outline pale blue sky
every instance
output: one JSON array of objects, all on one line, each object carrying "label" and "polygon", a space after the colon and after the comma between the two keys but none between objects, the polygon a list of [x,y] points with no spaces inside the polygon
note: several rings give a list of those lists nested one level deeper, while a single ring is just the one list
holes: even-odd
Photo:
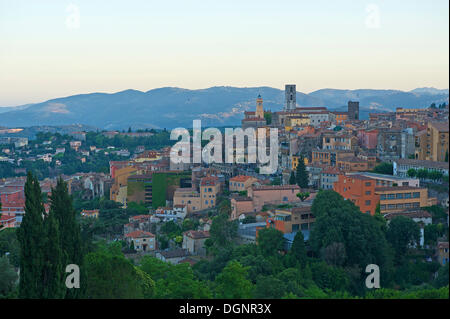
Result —
[{"label": "pale blue sky", "polygon": [[[376,1],[324,0],[306,1],[222,0],[123,1],[77,0],[70,1],[40,0],[0,0],[0,106],[16,105],[80,93],[99,92],[113,92],[131,88],[146,91],[156,87],[173,86],[196,89],[220,85],[241,86],[269,86],[281,88],[287,83],[297,83],[297,90],[307,93],[322,88],[356,89],[361,88],[395,89],[408,90],[425,86],[448,88],[449,66],[448,0],[412,1],[396,0]],[[79,11],[79,28],[66,22],[73,11],[67,11],[69,4],[74,4]],[[365,11],[371,3],[376,7],[369,12]],[[375,20],[377,10],[379,19],[378,28]]]}]

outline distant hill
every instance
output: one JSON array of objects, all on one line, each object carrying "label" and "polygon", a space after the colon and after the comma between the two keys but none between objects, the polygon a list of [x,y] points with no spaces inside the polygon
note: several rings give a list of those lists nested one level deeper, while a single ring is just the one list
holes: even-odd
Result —
[{"label": "distant hill", "polygon": [[[201,119],[204,126],[239,125],[245,110],[255,110],[255,98],[260,93],[264,100],[264,108],[274,111],[281,110],[284,104],[284,91],[269,87],[240,88],[234,87],[213,87],[206,89],[192,90],[170,87],[166,87],[143,92],[135,90],[127,90],[111,94],[103,93],[84,94],[54,99],[41,103],[8,108],[6,112],[0,108],[0,126],[15,127],[50,125],[69,125],[78,123],[103,129],[127,129],[130,125],[133,129],[146,128],[160,128],[191,127],[193,119]],[[439,90],[431,88],[423,88],[407,92],[395,90],[347,90],[323,89],[307,94],[297,92],[297,105],[302,106],[325,106],[333,110],[345,110],[348,100],[360,101],[362,118],[367,117],[368,113],[393,110],[397,107],[426,108],[432,103],[438,104],[449,101],[448,90]]]}]

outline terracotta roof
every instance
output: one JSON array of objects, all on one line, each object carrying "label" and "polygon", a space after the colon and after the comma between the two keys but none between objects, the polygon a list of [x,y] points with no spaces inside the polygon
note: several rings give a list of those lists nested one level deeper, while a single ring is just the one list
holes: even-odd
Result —
[{"label": "terracotta roof", "polygon": [[144,238],[153,237],[154,239],[155,235],[152,234],[152,233],[140,230],[136,230],[136,231],[126,234],[125,237],[132,238],[141,238],[146,237]]},{"label": "terracotta roof", "polygon": [[193,239],[199,239],[208,238],[210,237],[210,233],[207,231],[200,231],[191,230],[187,231],[183,234]]},{"label": "terracotta roof", "polygon": [[218,177],[205,177],[201,179],[201,186],[215,186],[218,182]]},{"label": "terracotta roof", "polygon": [[254,191],[263,190],[288,190],[295,189],[299,189],[301,188],[297,185],[273,185],[269,186],[254,186],[253,189]]},{"label": "terracotta roof", "polygon": [[250,176],[241,175],[237,175],[239,176],[236,176],[232,178],[230,178],[230,183],[231,181],[236,182],[244,182],[248,180],[249,179],[254,178]]}]

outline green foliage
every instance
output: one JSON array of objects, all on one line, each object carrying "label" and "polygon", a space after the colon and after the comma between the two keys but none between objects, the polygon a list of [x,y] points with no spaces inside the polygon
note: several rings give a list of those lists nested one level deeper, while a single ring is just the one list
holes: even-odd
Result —
[{"label": "green foliage", "polygon": [[234,241],[237,235],[237,229],[238,227],[237,220],[233,221],[230,221],[227,214],[222,213],[213,218],[210,230],[209,249],[213,254],[217,254],[218,250],[225,249],[234,246]]},{"label": "green foliage", "polygon": [[264,112],[264,117],[266,121],[266,124],[269,125],[272,123],[272,113],[270,112]]},{"label": "green foliage", "polygon": [[278,254],[278,252],[282,250],[284,246],[284,240],[283,233],[276,229],[272,228],[266,228],[259,230],[257,237],[258,247],[261,252],[263,256],[274,256]]},{"label": "green foliage", "polygon": [[153,296],[152,289],[154,283],[152,279],[141,272],[126,259],[122,254],[114,253],[106,249],[99,249],[98,251],[87,254],[84,259],[84,268],[83,266],[84,275],[82,284],[86,287],[86,297],[94,299],[110,299],[114,298],[125,299],[135,299]]},{"label": "green foliage", "polygon": [[294,238],[291,249],[288,253],[288,257],[292,256],[294,261],[300,265],[301,267],[305,267],[306,266],[307,256],[306,250],[303,233],[300,231],[298,231]]},{"label": "green foliage", "polygon": [[289,181],[289,185],[295,185],[296,183],[296,177],[294,171],[292,171],[290,175]]},{"label": "green foliage", "polygon": [[375,167],[373,170],[374,173],[390,175],[393,175],[393,164],[391,163],[383,162]]},{"label": "green foliage", "polygon": [[30,173],[28,173],[25,188],[25,213],[20,227],[17,232],[18,239],[20,243],[21,258],[20,259],[20,266],[21,272],[19,286],[19,298],[43,298],[42,290],[44,259],[44,244],[43,237],[44,231],[43,218],[45,211],[42,201],[40,185],[37,179]]},{"label": "green foliage", "polygon": [[216,277],[215,282],[215,294],[217,298],[226,299],[246,299],[252,297],[253,290],[253,286],[251,282],[247,279],[247,268],[242,266],[239,262],[235,261],[230,261],[220,274]]},{"label": "green foliage", "polygon": [[309,176],[307,170],[306,172],[306,167],[304,163],[304,158],[302,155],[299,157],[298,164],[296,170],[296,181],[297,185],[301,188],[308,188],[309,182]]},{"label": "green foliage", "polygon": [[296,195],[302,202],[306,200],[310,195],[310,193],[308,192],[299,192],[301,193],[297,193]]},{"label": "green foliage", "polygon": [[19,267],[20,261],[20,244],[17,238],[17,228],[7,228],[0,231],[0,256],[6,255],[8,253],[9,260],[11,264],[15,267]]},{"label": "green foliage", "polygon": [[8,297],[12,293],[15,288],[18,276],[12,264],[11,266],[8,256],[0,257],[0,299]]},{"label": "green foliage", "polygon": [[390,221],[386,237],[394,249],[396,254],[396,261],[399,262],[406,254],[409,248],[418,244],[420,239],[420,228],[418,224],[411,219],[403,216],[397,216]]},{"label": "green foliage", "polygon": [[346,257],[341,263],[344,267],[357,265],[363,269],[369,264],[373,263],[379,265],[380,269],[387,270],[390,262],[390,249],[386,240],[383,225],[375,218],[369,215],[361,213],[359,209],[350,201],[343,199],[341,195],[331,190],[322,190],[317,195],[312,206],[312,212],[316,217],[316,221],[311,231],[309,243],[315,255],[320,256],[323,249],[328,247],[334,243],[342,243],[345,249]]}]

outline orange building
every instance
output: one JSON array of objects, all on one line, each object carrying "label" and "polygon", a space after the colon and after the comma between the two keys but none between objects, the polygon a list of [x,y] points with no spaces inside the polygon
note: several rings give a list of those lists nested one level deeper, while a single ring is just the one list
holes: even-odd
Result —
[{"label": "orange building", "polygon": [[355,205],[359,207],[362,212],[373,215],[375,214],[376,207],[380,200],[380,196],[375,192],[376,185],[376,181],[368,177],[363,176],[359,175],[338,175],[338,181],[334,185],[334,190],[346,199],[352,201]]},{"label": "orange building", "polygon": [[332,112],[335,116],[335,121],[338,125],[343,123],[348,120],[348,113],[346,112]]}]

